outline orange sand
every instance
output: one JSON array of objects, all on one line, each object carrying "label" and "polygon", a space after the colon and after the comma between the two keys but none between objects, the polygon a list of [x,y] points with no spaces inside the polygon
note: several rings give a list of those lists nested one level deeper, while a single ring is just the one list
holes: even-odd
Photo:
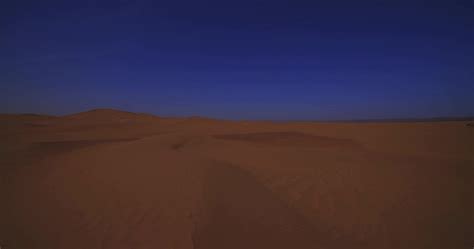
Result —
[{"label": "orange sand", "polygon": [[466,126],[466,122],[360,123],[336,123],[294,122],[280,123],[248,121],[236,122],[197,118],[165,118],[105,109],[101,109],[62,117],[52,117],[36,115],[0,115],[0,245],[2,249],[25,248],[98,248],[249,249],[360,248],[427,249],[470,248],[474,247],[473,206],[474,128]]}]

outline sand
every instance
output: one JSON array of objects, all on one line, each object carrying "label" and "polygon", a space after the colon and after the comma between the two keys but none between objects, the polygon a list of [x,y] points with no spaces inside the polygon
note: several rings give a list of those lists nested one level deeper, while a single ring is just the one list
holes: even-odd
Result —
[{"label": "sand", "polygon": [[246,249],[362,248],[425,249],[470,248],[474,247],[473,206],[474,128],[461,121],[451,122],[371,122],[349,123],[229,121],[200,118],[166,118],[107,109],[99,109],[61,117],[34,115],[0,115],[0,245],[2,249],[25,248],[101,248]]}]

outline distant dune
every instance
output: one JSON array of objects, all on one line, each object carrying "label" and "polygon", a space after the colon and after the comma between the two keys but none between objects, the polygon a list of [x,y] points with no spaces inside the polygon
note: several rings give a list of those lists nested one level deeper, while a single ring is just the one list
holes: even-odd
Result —
[{"label": "distant dune", "polygon": [[8,249],[85,248],[264,249],[345,248],[427,249],[470,248],[474,245],[473,204],[474,130],[466,124],[473,122],[436,120],[432,122],[302,122],[224,121],[197,117],[187,118],[167,118],[108,109],[98,109],[66,116],[18,115],[8,114],[0,115],[0,247]]}]

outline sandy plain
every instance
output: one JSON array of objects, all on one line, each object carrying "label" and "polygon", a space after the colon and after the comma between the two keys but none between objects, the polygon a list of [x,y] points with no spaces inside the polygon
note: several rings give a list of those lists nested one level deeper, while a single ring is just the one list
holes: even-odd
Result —
[{"label": "sandy plain", "polygon": [[473,207],[474,127],[468,127],[466,122],[298,122],[230,121],[201,118],[167,118],[108,109],[98,109],[62,117],[27,114],[19,115],[0,115],[0,245],[2,249],[25,248],[90,248],[257,249],[354,248],[427,249],[470,248],[474,247]]}]

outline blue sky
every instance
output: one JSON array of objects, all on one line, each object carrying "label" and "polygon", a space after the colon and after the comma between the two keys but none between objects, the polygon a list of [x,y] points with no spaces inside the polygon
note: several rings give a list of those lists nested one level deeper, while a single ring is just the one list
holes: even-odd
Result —
[{"label": "blue sky", "polygon": [[4,3],[0,11],[0,112],[17,112],[63,114],[104,107],[169,116],[188,116],[195,115],[233,119],[332,119],[411,118],[474,115],[474,1],[340,1],[268,1],[155,1],[147,0],[125,1],[41,1],[19,0]]}]

